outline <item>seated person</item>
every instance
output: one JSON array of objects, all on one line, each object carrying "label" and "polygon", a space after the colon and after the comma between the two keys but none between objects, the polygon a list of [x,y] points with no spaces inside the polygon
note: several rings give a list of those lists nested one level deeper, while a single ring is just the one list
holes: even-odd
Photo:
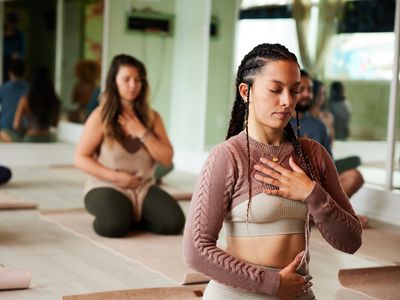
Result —
[{"label": "seated person", "polygon": [[20,139],[22,132],[14,130],[13,126],[14,116],[19,102],[21,97],[27,93],[29,86],[27,82],[22,78],[24,71],[24,62],[21,60],[12,60],[10,63],[9,72],[9,76],[10,80],[3,84],[0,88],[0,110],[1,108],[0,117],[0,141],[5,142],[10,142],[15,141]]},{"label": "seated person", "polygon": [[57,125],[60,113],[60,101],[57,96],[48,69],[43,67],[36,70],[33,75],[28,93],[26,96],[21,97],[15,116],[13,126],[15,130],[24,130],[24,134],[21,140],[23,142],[56,142],[56,136],[51,131],[51,127]]},{"label": "seated person", "polygon": [[319,119],[325,126],[327,130],[329,137],[331,145],[333,144],[335,136],[334,125],[334,118],[332,114],[327,107],[326,90],[324,85],[322,81],[317,80],[313,80],[313,92],[314,100],[311,106],[308,111],[309,114],[315,118]]},{"label": "seated person", "polygon": [[331,111],[335,120],[334,126],[335,128],[335,138],[339,140],[346,140],[349,136],[350,132],[350,128],[351,110],[350,102],[346,99],[345,88],[342,82],[338,81],[331,82],[330,93],[330,99],[329,103]]},{"label": "seated person", "polygon": [[95,108],[99,105],[100,101],[100,87],[98,87],[92,92],[89,103],[87,105],[85,115],[85,120],[86,120]]},{"label": "seated person", "polygon": [[72,103],[78,107],[75,110],[70,112],[68,117],[70,122],[82,123],[85,121],[86,117],[88,103],[91,101],[91,98],[98,87],[98,83],[100,75],[100,69],[99,65],[96,61],[92,60],[81,60],[76,64],[75,69],[75,74],[78,79],[74,86],[72,97]]},{"label": "seated person", "polygon": [[151,109],[148,103],[149,89],[145,67],[142,62],[131,56],[122,54],[113,58],[107,78],[103,101],[90,115],[86,122],[75,153],[75,165],[90,175],[85,188],[84,204],[88,212],[95,216],[93,227],[96,233],[102,236],[113,237],[121,237],[126,235],[135,228],[161,234],[178,234],[182,231],[185,221],[183,212],[174,198],[156,185],[155,170],[156,163],[169,167],[172,163],[173,149],[163,124],[161,117],[155,110]]},{"label": "seated person", "polygon": [[[300,126],[300,136],[306,136],[317,141],[324,146],[331,155],[332,157],[331,144],[330,139],[325,125],[318,119],[309,114],[309,109],[312,105],[313,101],[313,84],[312,79],[306,71],[301,70],[301,77],[300,94],[296,108],[299,114]],[[335,165],[341,169],[338,169],[339,177],[343,189],[349,198],[361,188],[364,183],[363,175],[355,168],[360,163],[356,156],[349,159],[335,161]],[[364,228],[368,227],[368,218],[364,216],[360,216],[360,222]],[[293,127],[297,127],[296,120],[292,119],[291,122]]]}]

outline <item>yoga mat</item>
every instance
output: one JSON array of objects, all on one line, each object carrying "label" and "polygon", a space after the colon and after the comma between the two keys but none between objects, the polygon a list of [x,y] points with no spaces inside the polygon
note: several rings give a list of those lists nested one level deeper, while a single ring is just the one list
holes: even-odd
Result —
[{"label": "yoga mat", "polygon": [[382,267],[351,269],[340,269],[338,275],[339,281],[342,286],[350,289],[374,299],[387,300],[400,300],[400,266],[384,266]]},{"label": "yoga mat", "polygon": [[168,300],[200,300],[202,297],[204,291],[204,287],[196,285],[197,286],[179,287],[153,288],[137,289],[128,290],[112,291],[78,295],[63,296],[62,300],[120,300],[124,299],[147,300],[161,300],[159,299]]},{"label": "yoga mat", "polygon": [[[373,260],[385,265],[396,265],[400,264],[400,233],[395,230],[397,229],[391,229],[375,227],[372,224],[372,228],[364,229],[362,233],[362,244],[355,254],[355,255],[365,257],[369,259]],[[311,244],[313,241],[317,241],[321,243],[326,243],[317,228],[314,226],[312,229],[311,240]]]},{"label": "yoga mat", "polygon": [[35,203],[23,202],[11,196],[4,192],[0,192],[0,210],[22,209],[36,209],[38,205],[38,204]]},{"label": "yoga mat", "polygon": [[42,216],[44,219],[57,224],[63,228],[89,240],[97,245],[124,257],[131,261],[138,262],[150,269],[157,272],[173,281],[177,284],[190,284],[208,282],[208,278],[186,267],[183,260],[182,247],[182,235],[159,235],[151,233],[137,231],[124,238],[108,238],[97,235],[92,228],[92,224],[94,217],[88,213],[83,209],[69,209],[71,210],[47,211],[42,211]]},{"label": "yoga mat", "polygon": [[1,268],[0,271],[0,290],[4,290],[19,289],[29,288],[29,287],[31,280],[31,272],[27,270],[11,270],[3,268]]}]

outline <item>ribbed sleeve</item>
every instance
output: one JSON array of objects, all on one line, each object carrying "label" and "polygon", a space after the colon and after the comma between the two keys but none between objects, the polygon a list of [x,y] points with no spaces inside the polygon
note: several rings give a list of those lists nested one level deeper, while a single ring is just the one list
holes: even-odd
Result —
[{"label": "ribbed sleeve", "polygon": [[269,271],[256,267],[234,257],[216,246],[219,234],[226,214],[230,205],[238,175],[236,170],[243,169],[243,160],[235,160],[226,143],[214,147],[205,163],[198,179],[191,202],[184,233],[183,248],[185,260],[188,266],[208,276],[214,280],[227,285],[247,290],[260,292],[272,295],[276,294],[280,281],[280,276],[277,272]]},{"label": "ribbed sleeve", "polygon": [[308,156],[313,158],[313,165],[316,166],[319,173],[319,183],[315,182],[314,188],[310,195],[304,200],[315,223],[322,235],[328,243],[338,250],[351,254],[358,250],[362,242],[361,240],[362,230],[360,223],[347,197],[341,186],[334,162],[328,152],[319,144],[310,140],[302,140],[302,146],[307,149]]}]

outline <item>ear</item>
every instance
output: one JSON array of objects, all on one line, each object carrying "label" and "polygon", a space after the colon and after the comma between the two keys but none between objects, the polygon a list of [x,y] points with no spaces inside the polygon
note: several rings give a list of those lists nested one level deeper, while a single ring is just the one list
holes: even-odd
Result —
[{"label": "ear", "polygon": [[245,83],[240,83],[240,84],[238,88],[239,92],[241,96],[245,103],[246,102],[248,101],[247,97],[248,93],[249,85]]}]

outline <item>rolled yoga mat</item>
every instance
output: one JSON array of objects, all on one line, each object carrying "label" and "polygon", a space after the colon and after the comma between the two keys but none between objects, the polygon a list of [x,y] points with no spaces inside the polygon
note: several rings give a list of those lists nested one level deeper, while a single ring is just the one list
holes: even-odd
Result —
[{"label": "rolled yoga mat", "polygon": [[24,209],[36,209],[38,205],[39,204],[28,202],[23,202],[6,193],[7,192],[0,191],[0,210]]},{"label": "rolled yoga mat", "polygon": [[0,290],[22,289],[29,288],[31,280],[31,272],[28,270],[12,270],[4,268],[0,268]]}]

